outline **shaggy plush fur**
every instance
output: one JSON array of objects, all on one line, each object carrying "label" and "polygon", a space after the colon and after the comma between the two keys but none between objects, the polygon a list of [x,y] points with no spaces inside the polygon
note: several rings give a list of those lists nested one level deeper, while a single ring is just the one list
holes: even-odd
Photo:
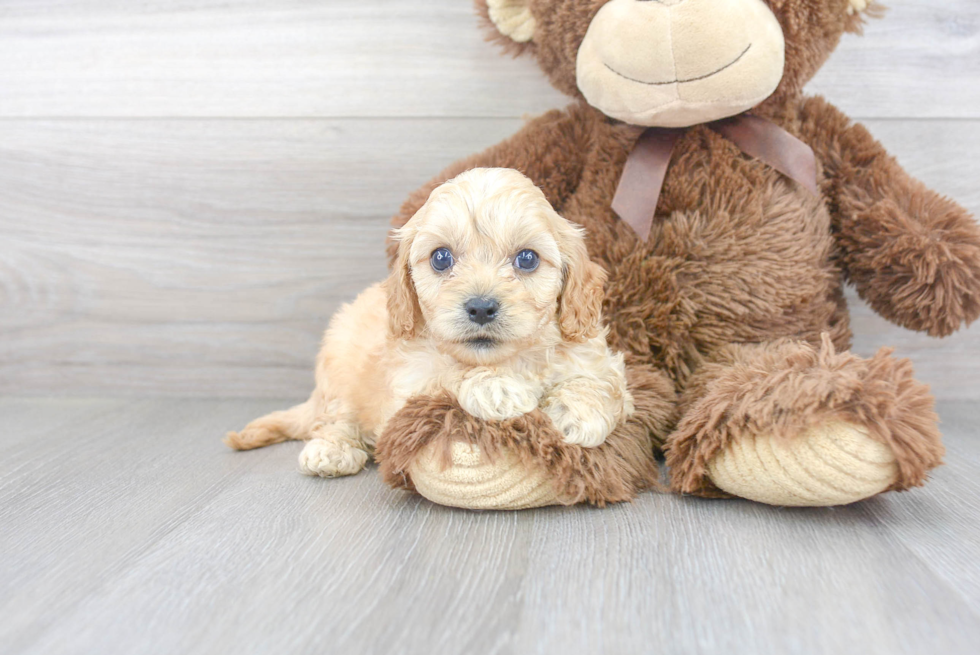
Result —
[{"label": "shaggy plush fur", "polygon": [[[626,352],[630,361],[661,370],[684,396],[681,427],[667,444],[675,489],[693,493],[712,493],[704,477],[704,462],[731,440],[750,433],[778,432],[787,435],[822,416],[845,414],[895,450],[902,472],[896,490],[922,483],[926,472],[940,462],[941,449],[927,390],[912,380],[910,366],[881,354],[867,362],[846,353],[852,339],[842,285],[849,280],[879,314],[904,327],[944,337],[980,316],[980,230],[966,210],[909,177],[869,133],[823,99],[803,97],[802,89],[835,48],[844,32],[859,32],[863,17],[880,13],[877,5],[860,15],[849,11],[850,0],[767,0],[786,36],[786,70],[777,92],[754,110],[813,147],[818,161],[821,197],[816,197],[703,125],[686,130],[675,148],[649,240],[642,242],[610,209],[622,169],[643,129],[612,120],[584,102],[575,83],[575,54],[591,20],[603,3],[592,0],[532,0],[530,6],[538,27],[532,42],[519,45],[492,32],[512,52],[533,55],[554,85],[577,100],[568,108],[533,119],[514,137],[449,167],[408,199],[392,224],[403,225],[438,183],[474,166],[515,167],[533,180],[562,215],[586,228],[589,255],[608,271],[604,309],[611,347]],[[707,418],[725,416],[740,398],[761,409],[731,423]],[[730,352],[765,352],[752,367]],[[654,443],[667,441],[666,423],[657,423]],[[769,396],[761,397],[751,387],[763,381]],[[486,17],[485,2],[476,3]]]},{"label": "shaggy plush fur", "polygon": [[833,230],[843,271],[862,297],[882,316],[904,327],[938,337],[948,336],[980,315],[980,256],[978,252],[980,229],[965,209],[925,187],[921,182],[910,177],[861,124],[855,124],[821,97],[804,100],[794,125],[800,135],[814,147],[825,168],[823,190],[833,218]]},{"label": "shaggy plush fur", "polygon": [[892,358],[890,349],[883,349],[869,361],[848,353],[837,353],[827,336],[819,348],[789,340],[761,345],[733,345],[721,350],[693,376],[680,403],[683,419],[669,442],[667,462],[671,471],[672,486],[680,491],[702,495],[722,495],[706,476],[708,461],[733,441],[763,433],[787,440],[811,426],[837,421],[865,426],[874,439],[889,446],[896,455],[900,475],[891,490],[904,490],[924,484],[927,472],[941,463],[944,452],[928,387],[915,381],[909,360]]},{"label": "shaggy plush fur", "polygon": [[385,481],[397,488],[414,490],[408,468],[422,449],[430,444],[439,444],[446,465],[450,460],[450,448],[455,440],[479,446],[484,456],[493,461],[504,448],[516,454],[525,467],[547,471],[563,504],[586,502],[598,505],[632,500],[641,490],[660,488],[651,435],[665,433],[675,421],[675,404],[672,384],[659,372],[643,366],[630,366],[628,382],[636,407],[634,415],[621,425],[598,448],[584,448],[566,443],[547,417],[540,410],[506,421],[481,421],[464,412],[451,396],[418,397],[411,400],[390,422],[385,433],[379,438],[375,455]]}]

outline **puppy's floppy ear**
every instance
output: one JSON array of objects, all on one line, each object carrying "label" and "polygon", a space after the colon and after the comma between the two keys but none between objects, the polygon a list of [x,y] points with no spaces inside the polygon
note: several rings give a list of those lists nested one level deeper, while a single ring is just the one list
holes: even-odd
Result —
[{"label": "puppy's floppy ear", "polygon": [[414,230],[404,228],[395,232],[393,236],[398,242],[396,259],[391,273],[383,284],[387,298],[387,307],[390,335],[398,339],[411,339],[416,337],[423,324],[423,317],[411,273],[410,258],[411,245],[414,238]]},{"label": "puppy's floppy ear", "polygon": [[561,219],[565,225],[561,231],[560,247],[563,259],[563,286],[560,297],[558,319],[563,338],[567,341],[582,342],[597,336],[602,326],[601,310],[604,297],[603,290],[607,275],[603,268],[589,259],[588,253],[580,230]]}]

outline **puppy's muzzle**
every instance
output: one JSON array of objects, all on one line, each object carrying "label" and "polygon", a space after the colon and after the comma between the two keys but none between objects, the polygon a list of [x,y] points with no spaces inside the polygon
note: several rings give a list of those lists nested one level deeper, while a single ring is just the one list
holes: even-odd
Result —
[{"label": "puppy's muzzle", "polygon": [[463,306],[468,316],[470,321],[482,326],[491,323],[496,319],[499,312],[499,304],[497,300],[485,297],[470,298]]}]

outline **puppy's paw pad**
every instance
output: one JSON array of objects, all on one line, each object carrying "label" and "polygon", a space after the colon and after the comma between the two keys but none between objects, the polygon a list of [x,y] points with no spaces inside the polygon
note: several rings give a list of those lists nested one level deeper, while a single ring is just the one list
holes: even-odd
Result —
[{"label": "puppy's paw pad", "polygon": [[583,404],[578,404],[556,401],[547,403],[541,408],[562,434],[566,443],[587,447],[596,447],[602,445],[614,427],[612,419],[593,407]]},{"label": "puppy's paw pad", "polygon": [[520,379],[488,376],[478,376],[462,381],[458,398],[461,406],[467,413],[485,420],[504,420],[520,416],[534,410],[538,405],[539,394],[535,388]]},{"label": "puppy's paw pad", "polygon": [[315,439],[308,442],[299,456],[299,467],[303,474],[328,478],[352,475],[361,471],[367,463],[368,453],[364,450],[343,442],[335,442],[323,439]]}]

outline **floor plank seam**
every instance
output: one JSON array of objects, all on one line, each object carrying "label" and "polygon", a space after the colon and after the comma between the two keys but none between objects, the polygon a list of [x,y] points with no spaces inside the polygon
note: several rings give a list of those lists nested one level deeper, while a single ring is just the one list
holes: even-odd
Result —
[{"label": "floor plank seam", "polygon": [[[980,625],[980,609],[962,592],[956,588],[945,574],[938,570],[925,558],[911,547],[906,538],[895,531],[878,517],[868,508],[862,508],[861,512],[876,526],[889,534],[891,538],[891,542],[900,544],[901,551],[911,556],[923,566],[943,588],[962,603],[977,620],[977,625]],[[934,480],[931,484],[937,484]]]}]

